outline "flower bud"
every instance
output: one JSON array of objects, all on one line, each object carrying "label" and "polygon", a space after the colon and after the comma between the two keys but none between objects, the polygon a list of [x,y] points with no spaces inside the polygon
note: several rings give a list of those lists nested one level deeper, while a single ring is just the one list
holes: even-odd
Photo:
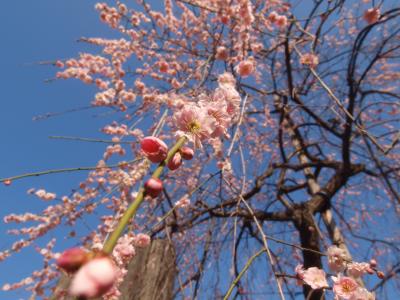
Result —
[{"label": "flower bud", "polygon": [[11,185],[12,181],[9,179],[7,179],[3,181],[4,185],[8,186]]},{"label": "flower bud", "polygon": [[377,261],[375,259],[371,259],[369,263],[371,268],[375,268],[377,265]]},{"label": "flower bud", "polygon": [[112,260],[108,257],[102,257],[98,258],[94,258],[87,263],[83,265],[75,275],[72,280],[71,284],[69,288],[69,294],[73,296],[79,297],[86,298],[98,297],[104,295],[113,285],[117,277],[117,270]]},{"label": "flower bud", "polygon": [[377,277],[381,279],[384,279],[385,278],[385,274],[381,271],[378,271],[377,273]]},{"label": "flower bud", "polygon": [[145,188],[145,193],[150,196],[152,197],[156,197],[161,193],[163,189],[163,185],[161,180],[157,178],[152,177],[146,182],[144,186]]},{"label": "flower bud", "polygon": [[160,139],[156,137],[150,136],[144,138],[141,142],[141,148],[144,154],[151,162],[155,163],[159,163],[166,159],[168,152],[168,146]]},{"label": "flower bud", "polygon": [[179,168],[182,164],[182,157],[180,153],[178,152],[176,152],[173,157],[169,160],[167,165],[170,170],[175,170]]},{"label": "flower bud", "polygon": [[73,273],[77,271],[80,267],[88,261],[89,257],[89,253],[83,249],[81,248],[72,248],[63,252],[59,258],[57,260],[57,265],[64,270],[69,273]]},{"label": "flower bud", "polygon": [[180,151],[182,158],[186,160],[191,160],[193,158],[194,154],[194,150],[192,148],[184,146],[184,147],[181,148]]}]

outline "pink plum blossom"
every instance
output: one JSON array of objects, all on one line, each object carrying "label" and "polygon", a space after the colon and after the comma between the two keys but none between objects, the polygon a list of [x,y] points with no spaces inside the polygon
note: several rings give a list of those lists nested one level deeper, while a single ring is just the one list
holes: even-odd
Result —
[{"label": "pink plum blossom", "polygon": [[185,208],[189,206],[190,204],[190,199],[188,194],[185,194],[182,198],[175,203],[175,207],[180,208]]},{"label": "pink plum blossom", "polygon": [[180,132],[184,134],[194,143],[196,147],[201,147],[202,143],[201,142],[211,137],[212,134],[215,128],[215,119],[208,115],[207,110],[204,109],[196,105],[189,105],[174,114],[174,122],[180,131]]},{"label": "pink plum blossom", "polygon": [[150,236],[146,234],[141,233],[134,237],[134,242],[137,247],[142,247],[140,248],[146,247],[150,244],[151,240]]},{"label": "pink plum blossom", "polygon": [[329,268],[334,272],[339,272],[343,271],[346,267],[346,262],[348,259],[345,250],[342,249],[336,246],[330,246],[327,251]]},{"label": "pink plum blossom", "polygon": [[333,290],[336,296],[340,297],[342,299],[350,299],[357,290],[359,287],[357,283],[353,278],[349,277],[344,277],[338,276],[340,277],[332,277],[332,278],[334,282]]},{"label": "pink plum blossom", "polygon": [[380,16],[380,12],[379,8],[371,8],[367,10],[364,13],[363,17],[365,21],[369,24],[371,24],[377,22]]},{"label": "pink plum blossom", "polygon": [[326,275],[324,271],[323,270],[316,267],[311,267],[307,269],[306,269],[303,274],[303,279],[305,283],[309,285],[312,289],[318,289],[325,288],[329,287],[329,286],[326,279]]},{"label": "pink plum blossom", "polygon": [[370,265],[368,263],[362,262],[363,263],[352,262],[347,265],[347,271],[350,276],[355,277],[360,277],[367,273],[369,273],[371,269]]},{"label": "pink plum blossom", "polygon": [[238,74],[243,77],[247,77],[251,75],[255,71],[254,58],[250,57],[247,59],[242,61],[237,65],[235,69]]}]

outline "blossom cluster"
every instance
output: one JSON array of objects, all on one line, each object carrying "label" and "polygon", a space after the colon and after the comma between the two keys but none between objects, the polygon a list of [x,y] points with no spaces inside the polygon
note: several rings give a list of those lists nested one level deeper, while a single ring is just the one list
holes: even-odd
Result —
[{"label": "blossom cluster", "polygon": [[195,144],[195,147],[202,147],[202,141],[222,137],[229,137],[227,130],[237,116],[239,111],[241,98],[235,87],[235,80],[231,73],[224,73],[218,77],[218,87],[211,97],[202,94],[198,102],[183,107],[174,113],[173,121],[178,130],[176,134],[180,136],[185,135],[189,140]]},{"label": "blossom cluster", "polygon": [[[376,271],[376,261],[372,259],[369,263],[361,262],[351,262],[345,250],[335,246],[330,246],[327,251],[328,261],[328,265],[331,271],[337,274],[337,276],[332,276],[333,285],[332,289],[335,295],[335,299],[342,300],[374,300],[375,298],[374,294],[369,291],[358,283],[357,280],[362,276],[366,274],[373,274],[376,272],[379,278],[382,272]],[[326,278],[326,274],[323,270],[316,267],[311,267],[304,270],[303,265],[298,265],[295,269],[296,276],[300,285],[304,283],[308,285],[313,289],[323,289],[330,288]]]}]

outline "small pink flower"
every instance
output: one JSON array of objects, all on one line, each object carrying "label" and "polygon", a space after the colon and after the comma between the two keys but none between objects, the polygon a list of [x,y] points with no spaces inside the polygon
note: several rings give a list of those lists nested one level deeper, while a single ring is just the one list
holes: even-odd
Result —
[{"label": "small pink flower", "polygon": [[183,109],[179,111],[174,114],[174,121],[179,130],[188,136],[189,139],[194,143],[196,147],[202,147],[201,141],[210,138],[215,126],[215,122],[213,118],[207,114],[207,110],[195,105],[186,105]]},{"label": "small pink flower", "polygon": [[369,24],[370,24],[374,23],[378,21],[380,16],[380,12],[379,8],[372,8],[365,11],[363,17],[365,21]]},{"label": "small pink flower", "polygon": [[117,244],[114,249],[113,252],[115,256],[117,255],[122,257],[125,258],[129,258],[135,255],[135,249],[132,244],[132,238],[128,237],[130,236],[125,235],[119,239]]},{"label": "small pink flower", "polygon": [[142,247],[140,248],[146,247],[150,244],[151,240],[150,236],[149,235],[140,233],[134,239],[135,245],[138,247]]},{"label": "small pink flower", "polygon": [[176,152],[173,157],[169,160],[167,165],[170,170],[175,170],[179,168],[182,164],[182,157],[180,152]]},{"label": "small pink flower", "polygon": [[297,279],[297,280],[296,284],[300,286],[304,285],[303,284],[304,276],[305,271],[302,264],[300,264],[296,266],[295,271]]},{"label": "small pink flower", "polygon": [[307,53],[303,55],[302,55],[300,59],[300,63],[304,65],[307,65],[313,68],[314,68],[319,64],[319,60],[318,56],[312,53]]},{"label": "small pink flower", "polygon": [[161,180],[157,178],[152,177],[146,182],[144,186],[146,195],[148,195],[152,197],[156,197],[162,192],[163,188],[163,184]]},{"label": "small pink flower", "polygon": [[377,261],[375,259],[371,259],[369,263],[371,267],[372,268],[378,267],[377,266]]},{"label": "small pink flower", "polygon": [[57,259],[56,264],[61,268],[67,272],[72,273],[77,271],[82,265],[86,263],[89,258],[89,253],[85,250],[81,248],[72,248],[63,252],[59,258]]},{"label": "small pink flower", "polygon": [[225,47],[221,46],[216,49],[216,56],[215,54],[216,59],[222,60],[226,60],[227,59],[229,55],[228,51]]},{"label": "small pink flower", "polygon": [[279,28],[283,28],[287,26],[288,21],[286,16],[280,15],[282,16],[278,16],[276,22],[275,21],[276,26],[281,27]]},{"label": "small pink flower", "polygon": [[184,147],[181,148],[180,151],[182,158],[186,160],[191,160],[194,156],[194,150],[192,148],[184,146]]},{"label": "small pink flower", "polygon": [[242,61],[237,65],[235,69],[238,74],[243,77],[247,77],[251,75],[254,72],[255,68],[254,63],[254,59],[251,57],[250,57],[246,60]]},{"label": "small pink flower", "polygon": [[144,138],[141,142],[141,148],[144,154],[151,162],[155,163],[159,163],[166,159],[168,152],[168,146],[160,139],[156,137],[150,136]]},{"label": "small pink flower", "polygon": [[8,186],[11,185],[12,181],[9,179],[7,179],[3,181],[4,185]]},{"label": "small pink flower", "polygon": [[190,205],[190,201],[189,196],[188,194],[185,194],[182,198],[175,203],[175,207],[180,208],[185,208],[189,206]]},{"label": "small pink flower", "polygon": [[355,277],[355,278],[360,277],[367,273],[369,273],[370,267],[371,266],[367,263],[363,262],[362,263],[352,262],[347,265],[347,271],[350,276]]},{"label": "small pink flower", "polygon": [[357,290],[359,287],[356,281],[350,277],[342,277],[338,276],[340,277],[332,277],[332,278],[334,282],[333,290],[336,296],[340,297],[344,299],[350,299]]},{"label": "small pink flower", "polygon": [[162,61],[158,63],[159,65],[160,72],[165,73],[167,73],[169,68],[169,64],[167,62],[163,61]]},{"label": "small pink flower", "polygon": [[310,267],[304,271],[303,278],[304,282],[309,285],[312,289],[318,289],[325,288],[329,287],[329,286],[326,279],[326,275],[324,271],[316,267]]},{"label": "small pink flower", "polygon": [[70,295],[78,297],[85,297],[89,298],[94,297],[98,297],[106,293],[113,285],[117,277],[117,270],[114,264],[110,258],[106,257],[102,257],[100,258],[96,258],[83,265],[75,275],[72,280],[69,290]]},{"label": "small pink flower", "polygon": [[329,268],[334,272],[342,272],[346,267],[346,262],[348,259],[345,250],[342,249],[336,246],[330,246],[327,251]]}]

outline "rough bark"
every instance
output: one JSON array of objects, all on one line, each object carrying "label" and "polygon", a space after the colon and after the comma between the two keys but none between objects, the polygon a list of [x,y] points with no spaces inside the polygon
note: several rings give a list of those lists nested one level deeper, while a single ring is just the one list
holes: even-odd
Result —
[{"label": "rough bark", "polygon": [[121,287],[121,291],[122,295],[119,300],[168,300],[172,299],[173,289],[175,277],[177,272],[175,258],[175,251],[173,246],[168,240],[162,239],[157,240],[153,240],[149,247],[141,249],[137,249],[137,253],[128,266],[128,272]]}]

